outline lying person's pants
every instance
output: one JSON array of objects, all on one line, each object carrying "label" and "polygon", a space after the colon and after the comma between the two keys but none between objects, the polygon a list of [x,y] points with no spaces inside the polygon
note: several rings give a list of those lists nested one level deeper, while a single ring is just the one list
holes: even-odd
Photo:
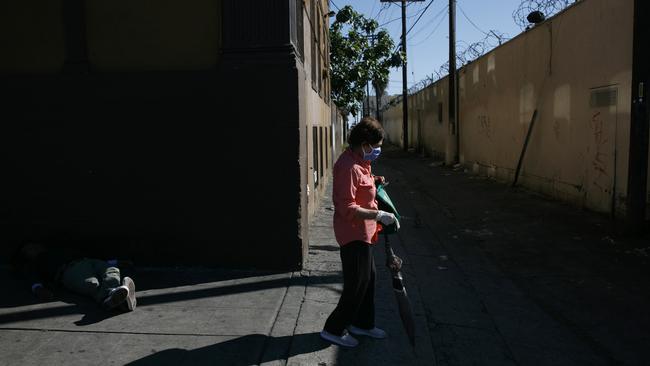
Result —
[{"label": "lying person's pants", "polygon": [[67,266],[63,272],[61,279],[64,287],[70,291],[89,296],[99,302],[104,300],[112,289],[118,287],[121,283],[120,272],[118,268],[110,266],[106,261],[95,259],[84,258]]}]

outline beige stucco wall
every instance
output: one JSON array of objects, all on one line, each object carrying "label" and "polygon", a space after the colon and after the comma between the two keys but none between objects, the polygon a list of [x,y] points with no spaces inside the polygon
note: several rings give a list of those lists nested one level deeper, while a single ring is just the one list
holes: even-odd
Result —
[{"label": "beige stucco wall", "polygon": [[401,121],[402,121],[402,104],[398,104],[383,112],[382,117],[382,124],[386,133],[386,140],[394,144],[401,144],[402,138],[403,138]]},{"label": "beige stucco wall", "polygon": [[[629,144],[633,0],[584,0],[462,68],[459,72],[460,161],[472,171],[492,176],[503,181],[512,181],[533,112],[538,109],[538,118],[533,129],[519,179],[521,184],[531,189],[601,212],[611,212],[614,207],[622,211],[626,194]],[[426,152],[431,156],[444,151],[447,162],[453,152],[454,137],[449,134],[447,82],[446,78],[410,97],[409,102],[410,147],[417,147],[419,133]],[[401,132],[401,108],[395,107],[385,113],[385,126],[393,141]],[[593,92],[614,92],[617,96],[611,105],[602,106],[592,105],[591,100]],[[437,102],[443,102],[443,124],[437,121]],[[417,127],[418,109],[421,126]]]},{"label": "beige stucco wall", "polygon": [[[331,123],[330,124],[331,113],[330,106],[311,88],[311,81],[308,77],[305,81],[305,88],[306,94],[305,101],[307,144],[307,157],[308,185],[309,199],[308,203],[310,218],[318,206],[326,188],[326,183],[331,173],[332,164],[331,159],[332,154],[329,135],[330,135]],[[319,144],[324,143],[323,169],[322,176],[319,170],[319,162],[313,160],[313,149],[320,149],[320,146],[314,146],[313,141],[313,127],[317,127],[325,136],[321,137],[319,131]],[[318,185],[315,184],[317,179]]]},{"label": "beige stucco wall", "polygon": [[[311,7],[309,2],[305,2],[303,27],[304,35],[304,63],[301,67],[304,71],[301,88],[304,92],[301,101],[301,121],[305,128],[306,140],[305,146],[301,146],[305,153],[307,162],[306,177],[308,195],[307,200],[309,217],[311,218],[319,205],[328,203],[323,203],[322,198],[327,187],[327,183],[331,173],[333,154],[332,150],[331,131],[332,126],[331,121],[332,115],[331,104],[326,103],[325,99],[312,87],[312,64],[311,59],[313,43],[311,42],[312,36],[311,22],[308,18]],[[319,162],[314,160],[313,150],[317,148],[320,155],[320,143],[323,144],[323,162],[322,177],[319,168]],[[327,3],[316,0],[310,0],[321,6],[321,14],[328,13]],[[319,131],[318,141],[319,146],[314,146],[313,127],[317,127]],[[312,21],[318,18],[313,16]],[[328,27],[327,20],[324,26]]]},{"label": "beige stucco wall", "polygon": [[[446,137],[449,131],[447,102],[448,98],[448,86],[444,78],[444,80],[428,87],[409,99],[409,124],[408,128],[409,134],[409,147],[414,148],[430,156],[443,159],[449,148]],[[398,119],[401,124],[402,116],[402,110],[401,105],[398,106],[399,114]],[[442,122],[440,122],[439,115],[439,103],[442,103]],[[402,134],[401,127],[398,133]]]}]

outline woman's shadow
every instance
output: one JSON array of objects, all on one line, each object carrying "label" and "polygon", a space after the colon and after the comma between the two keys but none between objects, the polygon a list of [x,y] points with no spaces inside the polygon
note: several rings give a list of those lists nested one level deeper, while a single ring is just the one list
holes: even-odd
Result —
[{"label": "woman's shadow", "polygon": [[307,333],[281,337],[273,337],[260,334],[251,334],[216,344],[192,350],[188,350],[176,348],[168,349],[154,353],[150,355],[127,364],[131,366],[170,365],[224,365],[241,366],[256,365],[277,360],[284,360],[297,355],[315,352],[331,346],[321,339],[318,333]]}]

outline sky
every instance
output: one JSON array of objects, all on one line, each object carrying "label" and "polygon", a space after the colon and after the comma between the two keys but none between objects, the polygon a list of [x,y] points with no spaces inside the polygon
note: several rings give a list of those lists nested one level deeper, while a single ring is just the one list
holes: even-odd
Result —
[{"label": "sky", "polygon": [[[426,6],[431,4],[407,36],[408,82],[409,87],[438,71],[441,65],[448,61],[449,53],[449,45],[448,0],[427,0],[419,2],[412,2],[407,8],[407,30],[412,26]],[[513,12],[517,10],[522,0],[457,0],[456,34],[458,50],[462,49],[463,45],[479,41],[486,37],[485,33],[494,30],[498,33],[504,33],[511,38],[517,35],[522,31],[513,18]],[[397,46],[401,34],[401,3],[383,3],[378,0],[330,0],[330,8],[335,11],[339,8],[349,5],[367,17],[376,19],[391,35]],[[390,95],[402,93],[402,69],[391,69],[388,91]]]}]

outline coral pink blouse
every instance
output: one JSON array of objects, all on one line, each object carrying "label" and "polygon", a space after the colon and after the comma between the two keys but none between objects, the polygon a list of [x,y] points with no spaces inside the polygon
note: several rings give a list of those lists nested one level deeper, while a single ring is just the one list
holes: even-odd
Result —
[{"label": "coral pink blouse", "polygon": [[377,222],[372,219],[360,219],[355,217],[354,213],[357,207],[376,210],[378,207],[376,199],[376,189],[374,179],[371,173],[371,163],[352,151],[348,148],[339,157],[333,168],[333,198],[334,210],[333,227],[337,242],[342,246],[354,241],[362,241],[372,245],[376,240]]}]

